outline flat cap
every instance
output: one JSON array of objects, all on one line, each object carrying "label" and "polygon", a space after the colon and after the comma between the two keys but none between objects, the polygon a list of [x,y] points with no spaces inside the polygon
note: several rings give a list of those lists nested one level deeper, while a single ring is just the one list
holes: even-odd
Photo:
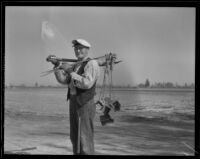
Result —
[{"label": "flat cap", "polygon": [[89,44],[90,43],[83,39],[76,39],[72,41],[73,47],[76,45],[79,45],[77,44],[84,46],[88,48],[89,48],[92,46]]}]

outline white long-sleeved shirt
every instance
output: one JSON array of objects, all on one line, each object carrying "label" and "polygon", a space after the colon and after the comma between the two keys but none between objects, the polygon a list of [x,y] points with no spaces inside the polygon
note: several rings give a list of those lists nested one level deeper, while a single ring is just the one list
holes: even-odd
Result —
[{"label": "white long-sleeved shirt", "polygon": [[74,72],[71,73],[71,79],[72,77],[70,84],[69,83],[70,93],[71,95],[75,95],[76,94],[76,90],[75,87],[83,89],[90,89],[94,84],[97,80],[100,75],[100,69],[98,64],[96,60],[91,60],[85,65],[84,69],[84,73],[82,75],[78,75],[77,73],[80,68],[80,65],[76,67],[75,66]]},{"label": "white long-sleeved shirt", "polygon": [[[76,95],[76,86],[77,88],[86,89],[90,89],[94,84],[97,80],[100,75],[100,69],[98,64],[96,60],[91,60],[85,65],[84,69],[84,73],[82,75],[78,75],[77,73],[80,68],[81,65],[79,65],[74,68],[74,72],[71,73],[71,81],[68,86],[70,89],[70,94],[72,95]],[[67,74],[63,72],[65,71],[59,70],[55,72],[55,75],[58,81],[63,84],[67,84],[67,81],[69,77],[68,78]]]}]

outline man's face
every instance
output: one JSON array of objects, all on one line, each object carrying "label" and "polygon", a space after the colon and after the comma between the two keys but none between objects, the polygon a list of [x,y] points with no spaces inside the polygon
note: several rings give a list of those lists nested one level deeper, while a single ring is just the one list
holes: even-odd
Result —
[{"label": "man's face", "polygon": [[77,59],[82,60],[88,55],[88,48],[85,47],[81,45],[76,45],[74,48],[75,56],[76,54]]}]

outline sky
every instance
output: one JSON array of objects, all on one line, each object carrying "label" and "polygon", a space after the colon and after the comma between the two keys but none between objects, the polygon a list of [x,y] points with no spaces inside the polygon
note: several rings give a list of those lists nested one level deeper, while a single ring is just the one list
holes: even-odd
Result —
[{"label": "sky", "polygon": [[[144,83],[148,77],[150,83],[161,82],[170,82],[182,84],[187,83],[194,83],[195,75],[195,8],[189,7],[81,7],[73,6],[75,7],[66,6],[62,7],[58,6],[54,7],[34,6],[7,6],[5,14],[5,84],[20,84],[33,85],[36,83],[43,85],[54,85],[58,84],[53,74],[44,77],[40,77],[41,72],[52,69],[52,65],[45,61],[46,57],[51,54],[64,58],[75,58],[71,42],[74,39],[81,38],[87,40],[92,46],[88,54],[92,58],[101,56],[111,52],[117,54],[118,59],[124,61],[114,66],[113,77],[113,84],[118,85],[136,85],[140,83]],[[52,37],[46,37],[42,36],[42,26],[46,21],[54,32]],[[101,73],[101,77],[98,81],[101,85],[103,73]]]}]

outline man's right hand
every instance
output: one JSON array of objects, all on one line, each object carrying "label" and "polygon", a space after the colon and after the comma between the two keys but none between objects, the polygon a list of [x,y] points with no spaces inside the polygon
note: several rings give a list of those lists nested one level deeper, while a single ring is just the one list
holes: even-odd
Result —
[{"label": "man's right hand", "polygon": [[60,65],[59,68],[64,70],[66,72],[70,74],[72,71],[73,73],[73,65],[71,65],[67,63],[64,63]]},{"label": "man's right hand", "polygon": [[50,62],[56,66],[60,65],[59,64],[59,61],[57,60],[55,55],[50,55],[45,59],[49,62]]}]

